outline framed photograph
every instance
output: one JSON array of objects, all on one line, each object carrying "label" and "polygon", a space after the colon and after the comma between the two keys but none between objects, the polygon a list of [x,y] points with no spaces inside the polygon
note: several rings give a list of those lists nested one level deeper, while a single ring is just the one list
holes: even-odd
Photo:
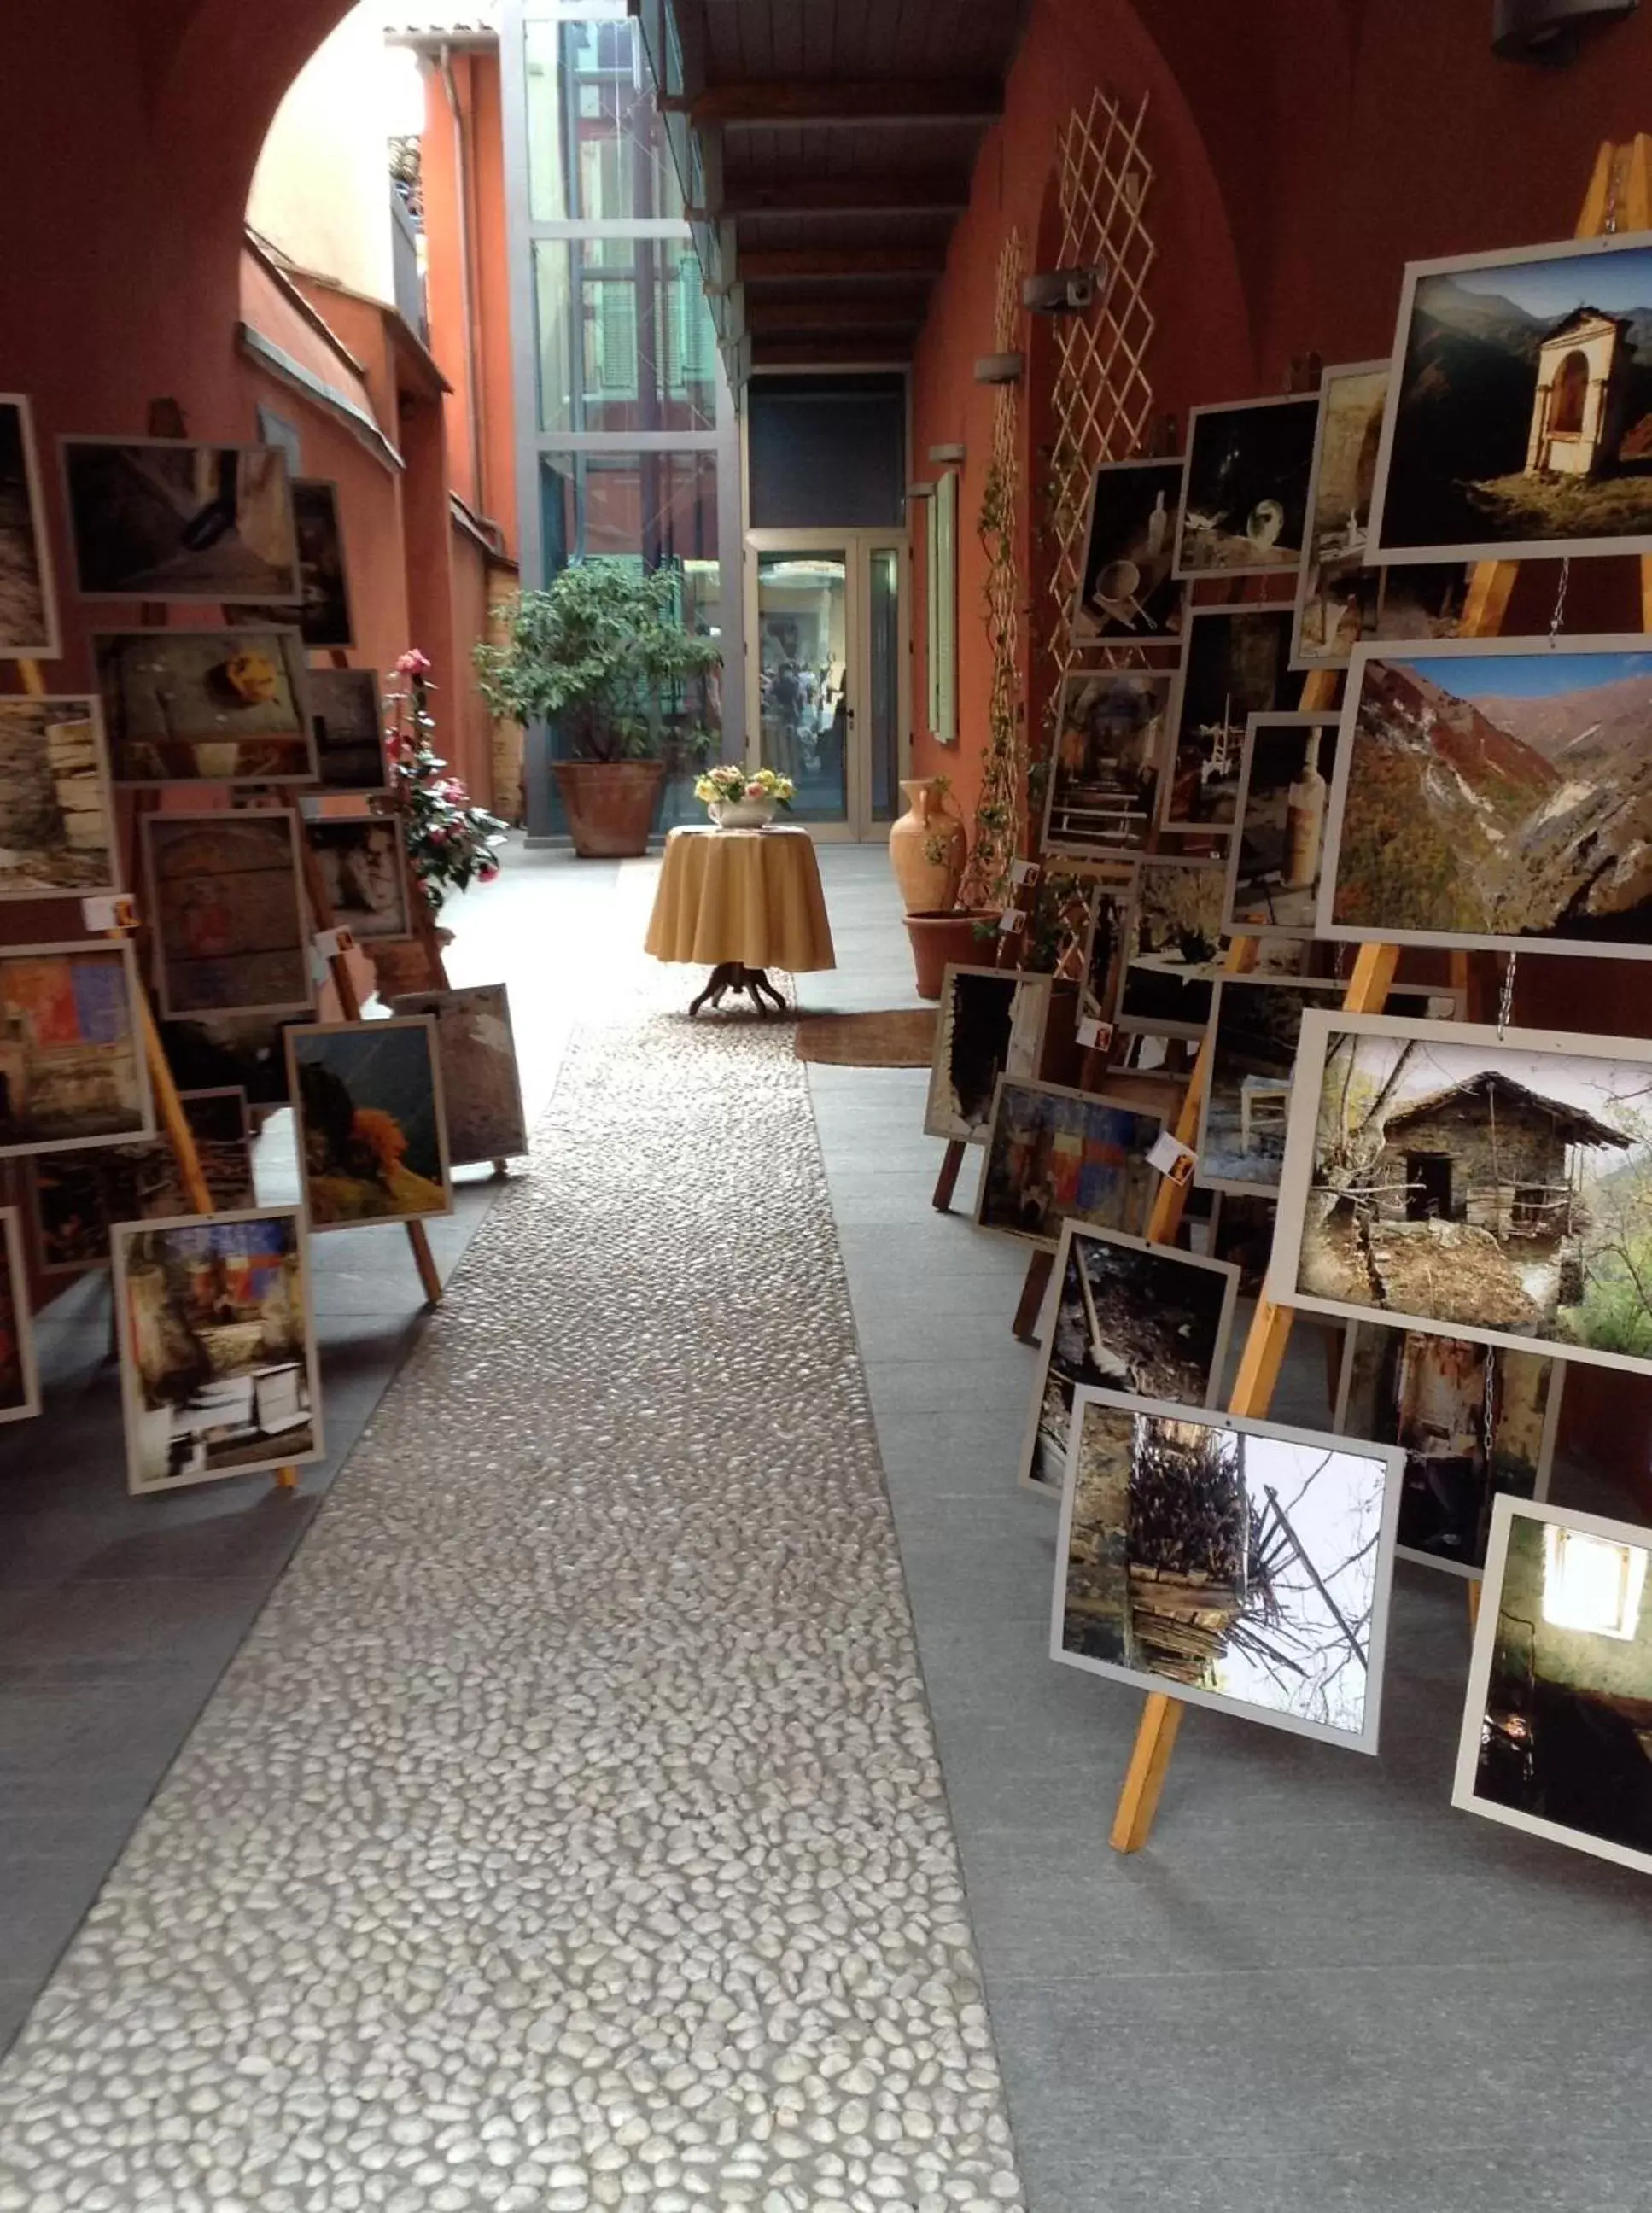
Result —
[{"label": "framed photograph", "polygon": [[149,1080],[142,1039],[135,955],[131,942],[82,942],[0,948],[0,1157],[71,1149],[155,1134]]},{"label": "framed photograph", "polygon": [[319,1370],[303,1228],[297,1208],[253,1209],[218,1217],[117,1225],[112,1235],[129,1491],[143,1495],[314,1460],[323,1454]]},{"label": "framed photograph", "polygon": [[1290,1306],[1652,1375],[1652,1316],[1644,1291],[1644,1256],[1652,1235],[1652,1042],[1310,1010],[1303,1015],[1268,1295]]},{"label": "framed photograph", "polygon": [[60,896],[96,896],[120,890],[119,852],[108,764],[99,703],[88,695],[20,696],[0,699],[0,900]]},{"label": "framed photograph", "polygon": [[1338,939],[1643,959],[1652,957],[1652,777],[1647,777],[1647,718],[1652,712],[1652,650],[1642,637],[1561,639],[1513,650],[1497,639],[1461,640],[1411,650],[1358,648],[1352,657],[1335,754],[1318,911],[1320,934]]},{"label": "framed photograph", "polygon": [[1135,891],[1134,874],[1120,883],[1097,883],[1092,890],[1080,981],[1082,1014],[1102,1022],[1113,1022],[1123,983],[1130,913]]},{"label": "framed photograph", "polygon": [[0,1208],[0,1424],[34,1417],[42,1410],[27,1270],[24,1259],[19,1210],[15,1207]]},{"label": "framed photograph", "polygon": [[1353,644],[1377,639],[1428,639],[1454,635],[1466,597],[1470,572],[1464,564],[1409,564],[1393,569],[1368,563],[1369,515],[1390,364],[1386,361],[1326,369],[1323,375],[1309,497],[1307,556],[1299,571],[1292,665],[1307,669],[1345,668]]},{"label": "framed photograph", "polygon": [[1399,1450],[1083,1386],[1075,1393],[1052,1610],[1052,1657],[1113,1680],[1369,1754],[1375,1753],[1403,1454]]},{"label": "framed photograph", "polygon": [[156,813],[142,818],[150,925],[155,937],[156,992],[161,1013],[168,1019],[308,1010],[315,1005],[308,919],[300,863],[298,818],[289,808],[237,812]]},{"label": "framed photograph", "polygon": [[1225,962],[1221,920],[1226,872],[1221,862],[1165,859],[1155,856],[1139,863],[1125,930],[1125,966],[1113,1021],[1120,1029],[1191,1039],[1201,1037],[1210,1016],[1212,985]]},{"label": "framed photograph", "polygon": [[273,446],[216,446],[149,437],[111,441],[70,436],[60,440],[78,589],[87,598],[213,603],[249,599],[296,607],[301,598],[293,504],[285,455]]},{"label": "framed photograph", "polygon": [[1452,1803],[1460,1808],[1639,1872],[1652,1872],[1652,1765],[1646,1750],[1649,1711],[1652,1711],[1652,1611],[1646,1588],[1652,1530],[1566,1508],[1504,1496],[1496,1501],[1471,1662]]},{"label": "framed photograph", "polygon": [[1079,649],[1099,643],[1173,644],[1180,636],[1186,588],[1171,572],[1178,537],[1184,457],[1102,463],[1094,472],[1083,560],[1072,619],[1071,640]]},{"label": "framed photograph", "polygon": [[[1215,982],[1209,1036],[1210,1063],[1200,1108],[1195,1180],[1201,1186],[1222,1192],[1274,1193],[1279,1186],[1302,1015],[1309,1007],[1340,1009],[1347,988],[1343,981],[1228,973]],[[1387,994],[1383,1012],[1449,1021],[1461,1016],[1463,995],[1449,989],[1394,985]]]},{"label": "framed photograph", "polygon": [[327,796],[367,796],[390,789],[379,674],[375,670],[356,668],[314,668],[307,673],[306,688],[314,730],[321,790]]},{"label": "framed photograph", "polygon": [[92,641],[115,783],[139,786],[173,782],[314,783],[319,777],[308,711],[303,647],[296,630],[180,630],[95,633]]},{"label": "framed photograph", "polygon": [[225,620],[236,625],[296,621],[305,648],[314,650],[349,649],[355,644],[338,485],[327,480],[296,478],[290,481],[302,600],[296,613],[270,605],[225,606]]},{"label": "framed photograph", "polygon": [[1051,855],[1081,858],[1128,854],[1148,844],[1160,800],[1168,706],[1175,680],[1173,670],[1115,669],[1070,674],[1063,679],[1053,756],[1046,786],[1042,849]]},{"label": "framed photograph", "polygon": [[1652,551],[1652,426],[1644,335],[1652,320],[1652,237],[1643,232],[1407,265],[1373,494],[1370,539],[1380,561],[1503,560]]},{"label": "framed photograph", "polygon": [[1546,1497],[1565,1373],[1564,1362],[1461,1340],[1362,1324],[1346,1328],[1333,1426],[1337,1432],[1401,1448],[1405,1455],[1397,1539],[1398,1556],[1466,1576],[1478,1576],[1484,1567],[1494,1500],[1503,1493],[1523,1499]]},{"label": "framed photograph", "polygon": [[[180,1218],[193,1213],[170,1143],[162,1138],[146,1143],[37,1155],[31,1162],[36,1257],[42,1276],[62,1277],[109,1265],[111,1226],[124,1222]],[[254,1209],[257,1202],[247,1102],[242,1089],[228,1088],[179,1094],[216,1214]]]},{"label": "framed photograph", "polygon": [[0,393],[0,659],[53,660],[61,656],[62,643],[54,586],[48,528],[29,399],[19,393]]},{"label": "framed photograph", "polygon": [[497,984],[397,995],[388,1003],[393,1015],[427,1016],[434,1022],[450,1166],[456,1167],[504,1160],[529,1150],[506,986]]},{"label": "framed photograph", "polygon": [[1317,393],[1191,408],[1173,575],[1181,578],[1277,574],[1300,566],[1304,554],[1309,478],[1320,406]]},{"label": "framed photograph", "polygon": [[429,1017],[398,1017],[363,1021],[296,1026],[286,1032],[290,1086],[297,1125],[301,1177],[307,1221],[318,1232],[384,1221],[406,1221],[449,1214],[453,1204],[436,1024]]},{"label": "framed photograph", "polygon": [[1069,1222],[1063,1226],[1052,1274],[1055,1288],[1054,1321],[1045,1330],[1022,1449],[1021,1478],[1027,1486],[1059,1497],[1065,1480],[1075,1397],[1080,1387],[1100,1387],[1182,1404],[1214,1405],[1220,1393],[1239,1284],[1238,1268],[1118,1232],[1089,1229]]},{"label": "framed photograph", "polygon": [[350,929],[358,940],[365,942],[406,938],[413,929],[407,905],[407,878],[400,845],[400,825],[394,816],[329,817],[307,821],[303,828],[319,864],[335,925]]},{"label": "framed photograph", "polygon": [[1292,612],[1287,607],[1236,607],[1192,609],[1187,619],[1186,645],[1170,713],[1170,765],[1161,783],[1161,827],[1174,833],[1204,832],[1233,824],[1244,740],[1252,716],[1294,711],[1298,708],[1305,677],[1289,668]]},{"label": "framed photograph", "polygon": [[924,1128],[927,1136],[972,1144],[985,1143],[999,1076],[1022,1082],[1037,1077],[1052,984],[1049,976],[948,963],[943,975]]},{"label": "framed photograph", "polygon": [[1310,939],[1314,935],[1332,766],[1337,749],[1338,714],[1331,713],[1267,714],[1251,716],[1244,742],[1235,804],[1234,832],[1229,844],[1223,929],[1236,934]]},{"label": "framed photograph", "polygon": [[1096,1228],[1143,1231],[1158,1177],[1145,1158],[1163,1125],[1161,1116],[1116,1098],[1039,1082],[1019,1083],[999,1078],[978,1192],[976,1223],[1050,1250],[1056,1247],[1063,1222],[1070,1219]]}]

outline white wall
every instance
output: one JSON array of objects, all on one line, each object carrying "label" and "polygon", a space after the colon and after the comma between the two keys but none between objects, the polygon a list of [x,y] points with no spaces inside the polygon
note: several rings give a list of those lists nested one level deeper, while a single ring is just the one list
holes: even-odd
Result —
[{"label": "white wall", "polygon": [[281,104],[262,149],[247,205],[247,223],[294,261],[384,302],[393,302],[387,141],[423,126],[424,101],[413,54],[385,46],[383,1],[364,0],[341,21],[296,79]]}]

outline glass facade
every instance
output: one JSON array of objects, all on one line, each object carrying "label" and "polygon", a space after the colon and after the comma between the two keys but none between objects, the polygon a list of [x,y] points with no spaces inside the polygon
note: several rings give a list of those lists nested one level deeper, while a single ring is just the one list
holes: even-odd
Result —
[{"label": "glass facade", "polygon": [[[619,0],[505,0],[502,40],[511,207],[512,287],[521,455],[523,584],[539,587],[570,561],[616,558],[675,571],[685,620],[722,641],[728,674],[697,701],[668,703],[666,721],[703,719],[725,729],[724,754],[741,749],[738,430],[664,125],[657,112],[639,31]],[[529,750],[529,835],[557,834],[562,827],[546,764],[562,749],[554,729]],[[674,759],[661,810],[661,826],[701,811],[688,796],[692,764]],[[721,558],[724,546],[732,551],[726,590]]]}]

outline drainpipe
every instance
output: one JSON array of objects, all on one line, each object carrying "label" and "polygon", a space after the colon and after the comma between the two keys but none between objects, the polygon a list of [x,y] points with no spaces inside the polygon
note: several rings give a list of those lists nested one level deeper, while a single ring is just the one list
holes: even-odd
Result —
[{"label": "drainpipe", "polygon": [[461,319],[463,324],[468,430],[472,449],[475,503],[479,513],[487,513],[483,436],[485,422],[473,302],[471,204],[472,167],[466,123],[453,70],[451,46],[444,42],[438,50],[437,64],[452,119],[457,189]]}]

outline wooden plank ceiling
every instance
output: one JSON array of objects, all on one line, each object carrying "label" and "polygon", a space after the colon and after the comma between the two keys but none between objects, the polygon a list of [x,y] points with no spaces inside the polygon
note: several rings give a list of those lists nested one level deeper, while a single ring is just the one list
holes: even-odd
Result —
[{"label": "wooden plank ceiling", "polygon": [[902,363],[909,358],[957,216],[965,205],[981,136],[1002,110],[1003,82],[1021,35],[1025,0],[673,0],[685,88],[660,95],[662,107],[681,113],[697,142],[704,189],[691,212],[724,346],[735,381],[764,366]]}]

